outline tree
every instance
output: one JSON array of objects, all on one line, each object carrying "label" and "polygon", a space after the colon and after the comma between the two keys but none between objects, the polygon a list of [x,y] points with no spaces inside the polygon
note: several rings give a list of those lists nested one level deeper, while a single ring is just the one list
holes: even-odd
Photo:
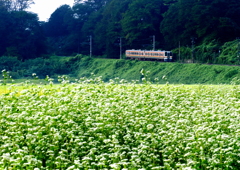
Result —
[{"label": "tree", "polygon": [[0,0],[0,33],[1,31],[0,38],[0,55],[16,56],[20,59],[26,60],[24,59],[34,58],[38,57],[45,52],[44,40],[44,36],[39,21],[38,23],[38,18],[37,14],[32,13],[24,11],[27,7],[34,2],[31,0]]},{"label": "tree", "polygon": [[64,36],[68,34],[69,32],[68,33],[67,23],[66,25],[65,20],[67,20],[67,17],[70,17],[66,14],[69,14],[71,11],[71,7],[68,5],[62,5],[53,12],[50,17],[48,21],[45,25],[45,31],[47,36],[50,37]]},{"label": "tree", "polygon": [[48,43],[49,51],[50,53],[54,53],[58,55],[69,55],[69,54],[66,49],[69,48],[70,44],[69,45],[69,40],[68,36],[70,35],[72,30],[68,28],[70,27],[69,23],[72,22],[73,18],[72,10],[70,6],[68,5],[62,5],[53,12],[50,17],[47,23],[44,24],[44,28],[45,34],[48,38]]},{"label": "tree", "polygon": [[11,20],[10,13],[2,6],[0,6],[0,56],[1,56],[6,52],[7,42],[7,35],[9,34],[10,20]]},{"label": "tree", "polygon": [[[113,0],[107,4],[104,9],[102,13],[102,18],[96,25],[94,32],[95,37],[95,41],[97,45],[98,50],[107,55],[107,57],[114,58],[119,58],[119,52],[120,38],[124,37],[123,31],[122,30],[121,21],[123,13],[125,13],[131,0]],[[124,44],[125,40],[123,39],[122,44]]]},{"label": "tree", "polygon": [[180,40],[182,45],[190,45],[191,41],[191,37],[195,37],[198,44],[206,40],[210,42],[215,39],[219,40],[222,43],[234,39],[239,34],[240,28],[240,22],[238,17],[237,17],[240,13],[240,1],[232,0],[227,1],[219,0],[212,0],[214,1],[206,0],[180,0],[172,5],[171,3],[169,10],[164,14],[164,18],[160,28],[163,34],[168,47],[171,48],[177,48],[178,44]]},{"label": "tree", "polygon": [[196,36],[195,34],[196,30],[195,26],[197,26],[193,23],[193,19],[191,16],[194,3],[195,0],[179,0],[179,1],[175,3],[170,5],[169,9],[167,11],[163,16],[164,18],[161,24],[160,29],[164,37],[166,44],[166,48],[169,49],[176,48],[178,45],[179,41],[181,41],[181,44],[184,45],[188,44],[190,42],[190,38]]},{"label": "tree", "polygon": [[93,11],[97,11],[101,9],[105,6],[106,6],[107,3],[111,1],[112,0],[75,0],[75,4],[82,3],[83,3],[87,6],[91,7],[93,10]]},{"label": "tree", "polygon": [[146,47],[152,49],[150,36],[156,35],[157,40],[160,44],[161,43],[163,39],[161,34],[159,30],[160,24],[163,18],[162,15],[165,11],[166,7],[163,0],[135,0],[137,1],[132,1],[132,2],[129,6],[128,10],[123,14],[123,18],[121,21],[123,31],[125,35],[125,37],[128,42],[128,44],[135,48],[145,48],[141,45],[143,44],[147,45]]},{"label": "tree", "polygon": [[78,44],[82,44],[77,48],[84,54],[89,54],[90,35],[91,36],[93,37],[92,41],[94,48],[93,47],[94,52],[92,52],[96,55],[98,55],[102,54],[100,49],[100,53],[96,47],[99,46],[95,44],[95,39],[96,39],[101,35],[97,35],[94,33],[96,29],[96,24],[101,23],[102,17],[102,13],[107,5],[111,0],[88,0],[81,3],[77,3],[73,6],[73,10],[75,18],[75,22],[77,23],[77,27],[75,28],[79,29],[75,32],[78,32],[77,35],[79,39],[77,40],[79,40]]},{"label": "tree", "polygon": [[9,11],[22,11],[28,8],[29,8],[30,5],[35,3],[34,2],[33,0],[0,0],[0,5],[7,9]]},{"label": "tree", "polygon": [[11,19],[9,25],[9,31],[7,36],[7,40],[6,55],[12,56],[16,56],[20,59],[26,60],[27,59],[34,58],[38,57],[45,52],[44,37],[43,32],[39,23],[38,20],[37,14],[32,13],[24,11],[15,11],[10,13],[11,17]]}]

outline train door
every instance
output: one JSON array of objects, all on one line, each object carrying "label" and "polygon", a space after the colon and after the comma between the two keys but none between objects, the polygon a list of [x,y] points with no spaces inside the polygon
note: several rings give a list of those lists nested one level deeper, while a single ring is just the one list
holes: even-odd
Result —
[{"label": "train door", "polygon": [[169,62],[172,60],[172,52],[168,51],[166,51],[165,54],[164,61]]},{"label": "train door", "polygon": [[169,57],[169,52],[165,51],[164,61],[167,62],[169,61],[170,55]]}]

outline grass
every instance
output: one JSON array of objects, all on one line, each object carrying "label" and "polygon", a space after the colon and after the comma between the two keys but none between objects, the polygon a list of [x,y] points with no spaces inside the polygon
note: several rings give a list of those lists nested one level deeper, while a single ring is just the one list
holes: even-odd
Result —
[{"label": "grass", "polygon": [[165,81],[161,79],[163,76],[167,76],[168,80],[171,84],[230,84],[233,78],[240,78],[240,68],[237,66],[224,66],[216,65],[194,64],[170,63],[165,63],[150,61],[121,60],[107,59],[94,59],[85,61],[83,60],[79,61],[80,65],[77,70],[75,74],[79,77],[90,77],[92,72],[97,76],[102,76],[104,81],[108,81],[116,77],[130,81],[133,80],[141,80],[142,77],[139,73],[142,69],[150,71],[149,76],[152,82],[155,78],[159,79],[160,83],[165,84]]},{"label": "grass", "polygon": [[[224,66],[216,65],[194,64],[171,63],[151,61],[145,61],[110,59],[91,58],[86,56],[78,55],[74,57],[63,57],[55,56],[47,59],[39,58],[32,60],[26,60],[24,63],[15,59],[7,57],[0,57],[4,61],[0,64],[0,68],[9,70],[11,75],[16,81],[19,79],[28,79],[33,77],[31,73],[36,73],[42,80],[48,75],[56,80],[58,75],[68,75],[69,77],[78,78],[84,77],[91,78],[93,72],[97,76],[102,76],[102,79],[106,82],[117,77],[130,81],[133,80],[140,80],[141,82],[142,77],[139,73],[142,69],[150,71],[149,77],[153,82],[155,78],[159,79],[160,83],[165,84],[165,80],[161,80],[163,76],[167,76],[169,83],[174,84],[230,84],[232,79],[236,78],[240,79],[240,66]],[[4,77],[0,76],[0,80]]]}]

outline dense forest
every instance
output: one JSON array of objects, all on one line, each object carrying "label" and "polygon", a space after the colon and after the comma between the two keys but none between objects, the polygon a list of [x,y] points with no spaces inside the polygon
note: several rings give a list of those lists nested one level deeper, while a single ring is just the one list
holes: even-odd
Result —
[{"label": "dense forest", "polygon": [[44,22],[40,21],[37,14],[27,11],[27,10],[35,0],[0,0],[0,56],[16,57],[21,60],[24,60],[53,55],[66,56],[78,54],[90,55],[90,45],[91,47],[93,56],[100,56],[106,58],[119,58],[119,44],[121,43],[123,54],[125,49],[153,49],[153,40],[156,49],[167,50],[172,50],[175,54],[176,61],[191,61],[203,63],[239,64],[239,60],[240,42],[238,38],[240,34],[240,0],[234,0],[146,0],[75,0],[74,6],[63,5],[56,9],[51,15],[48,21]]}]

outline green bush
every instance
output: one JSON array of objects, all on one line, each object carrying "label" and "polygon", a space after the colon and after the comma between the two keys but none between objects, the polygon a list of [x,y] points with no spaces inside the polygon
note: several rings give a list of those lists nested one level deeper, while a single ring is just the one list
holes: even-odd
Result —
[{"label": "green bush", "polygon": [[195,51],[196,51],[195,55],[196,61],[203,63],[215,63],[217,62],[217,58],[219,55],[219,49],[220,47],[219,42],[218,42],[215,40],[210,41],[210,42],[206,40],[202,43],[202,44],[196,47]]},{"label": "green bush", "polygon": [[12,71],[16,71],[19,67],[21,63],[22,62],[18,60],[17,57],[11,57],[3,56],[1,57],[0,58],[1,62],[0,63],[0,70],[7,69],[5,70]]},{"label": "green bush", "polygon": [[48,75],[50,76],[66,74],[70,74],[72,70],[74,70],[78,67],[72,67],[71,63],[69,63],[69,58],[54,57],[46,58],[39,58],[26,60],[23,62],[19,60],[15,57],[9,57],[3,56],[1,57],[0,58],[1,61],[0,66],[0,70],[6,69],[6,70],[10,71],[10,73],[13,77],[14,78],[30,78],[32,75],[32,73],[36,73],[39,77],[40,78],[45,78],[47,74]]},{"label": "green bush", "polygon": [[239,44],[238,40],[233,40],[235,41],[228,42],[224,44],[221,48],[222,51],[218,59],[218,63],[227,64],[239,64],[238,50],[238,46]]}]

